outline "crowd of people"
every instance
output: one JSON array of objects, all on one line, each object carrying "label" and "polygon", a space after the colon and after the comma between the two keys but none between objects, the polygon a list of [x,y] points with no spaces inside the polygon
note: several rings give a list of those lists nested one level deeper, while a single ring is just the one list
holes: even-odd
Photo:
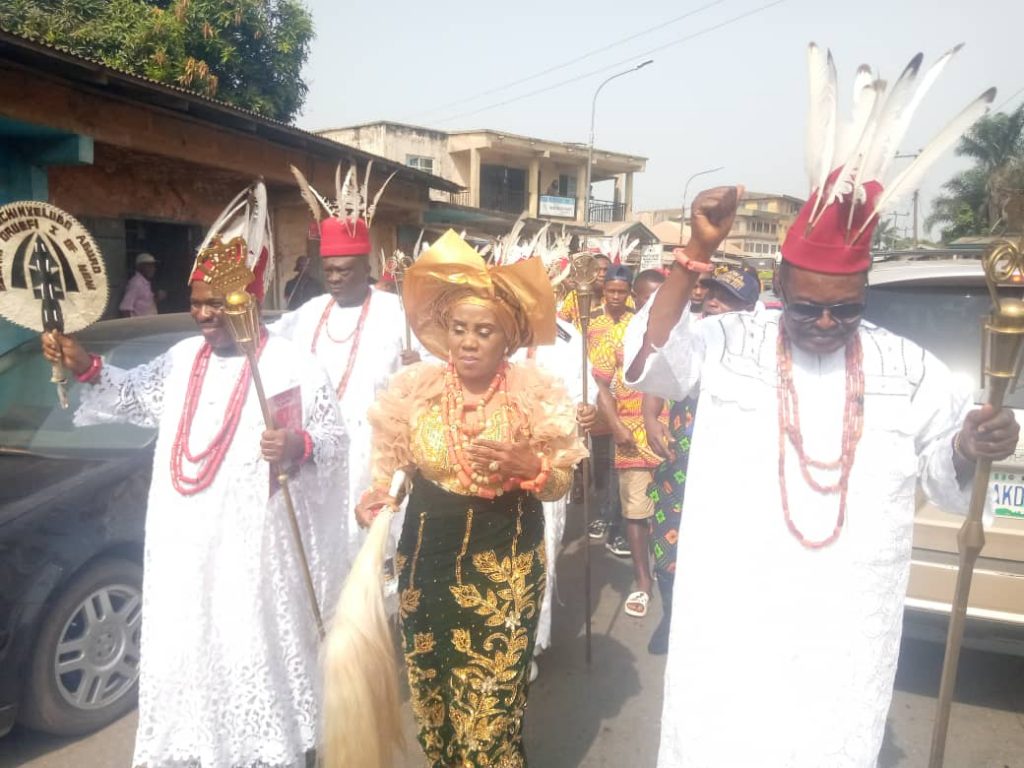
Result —
[{"label": "crowd of people", "polygon": [[[782,311],[760,305],[758,276],[740,266],[713,262],[734,221],[742,188],[703,191],[692,204],[690,240],[667,269],[639,272],[601,253],[590,314],[558,266],[531,252],[491,262],[451,230],[425,249],[404,273],[401,296],[371,286],[370,208],[348,179],[331,203],[295,172],[318,227],[326,293],[311,297],[258,334],[258,368],[276,418],[269,428],[253,391],[253,371],[228,332],[227,298],[214,276],[225,252],[242,239],[234,255],[253,277],[247,290],[260,301],[275,270],[266,211],[220,217],[190,278],[191,312],[200,332],[144,366],[121,371],[61,333],[43,335],[44,356],[67,367],[83,385],[76,423],[126,422],[158,428],[147,520],[139,722],[134,765],[152,768],[301,768],[315,763],[321,739],[320,642],[303,589],[302,565],[288,527],[276,470],[291,475],[291,499],[319,608],[328,617],[371,521],[393,498],[395,473],[412,478],[404,516],[396,516],[398,613],[410,702],[428,765],[524,767],[523,722],[536,651],[550,643],[551,586],[575,467],[590,460],[601,512],[586,534],[632,562],[635,587],[623,605],[628,616],[645,619],[658,583],[664,617],[650,635],[651,653],[668,653],[658,766],[869,767],[878,756],[893,686],[917,487],[947,510],[965,511],[975,462],[1010,455],[1020,432],[1010,410],[976,409],[935,356],[862,319],[877,187],[848,196],[819,185],[788,234],[774,283]],[[758,489],[755,501],[739,505],[724,491],[736,483]],[[583,402],[584,378],[590,375],[597,404]],[[718,543],[729,540],[730,556],[723,564]]]}]

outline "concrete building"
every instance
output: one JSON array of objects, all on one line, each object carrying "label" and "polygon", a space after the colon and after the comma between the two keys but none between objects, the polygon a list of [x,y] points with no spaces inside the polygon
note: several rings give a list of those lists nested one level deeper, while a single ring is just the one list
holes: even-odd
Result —
[{"label": "concrete building", "polygon": [[[751,192],[746,192],[739,208],[732,230],[720,248],[719,255],[738,258],[750,262],[754,268],[764,271],[763,265],[769,264],[776,259],[786,235],[804,201],[788,195]],[[638,212],[636,218],[657,234],[666,252],[688,242],[690,233],[688,216],[680,234],[680,208],[673,208]]]},{"label": "concrete building", "polygon": [[[466,189],[460,192],[435,191],[424,221],[436,230],[449,226],[482,236],[502,235],[523,212],[538,226],[540,221],[551,221],[581,232],[585,217],[587,145],[557,142],[491,130],[456,131],[448,132],[391,122],[383,121],[321,131],[319,135],[380,155],[413,168],[436,174]],[[612,182],[610,199],[591,199],[591,222],[611,224],[632,221],[634,174],[645,170],[646,158],[595,148],[592,183]]]},{"label": "concrete building", "polygon": [[[194,93],[125,73],[88,59],[0,31],[0,203],[31,199],[48,201],[77,217],[92,232],[104,255],[110,282],[109,317],[114,315],[137,253],[147,250],[159,259],[156,286],[169,294],[160,311],[187,310],[187,277],[203,234],[230,199],[258,176],[267,184],[278,257],[276,286],[267,301],[270,308],[281,305],[281,287],[291,274],[296,256],[316,253],[316,242],[309,239],[311,215],[299,195],[288,164],[298,166],[312,183],[326,192],[333,189],[335,167],[357,166],[361,178],[373,160],[374,188],[392,171],[398,171],[379,207],[371,234],[375,249],[411,248],[430,204],[430,192],[456,193],[461,187],[442,178]],[[15,335],[7,321],[0,321],[0,337]]]}]

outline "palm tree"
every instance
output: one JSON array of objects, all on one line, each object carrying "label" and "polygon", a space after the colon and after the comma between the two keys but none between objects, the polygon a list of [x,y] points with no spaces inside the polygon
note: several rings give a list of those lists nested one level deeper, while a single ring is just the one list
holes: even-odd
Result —
[{"label": "palm tree", "polygon": [[950,179],[943,187],[946,193],[933,200],[933,209],[926,221],[926,227],[944,223],[942,234],[944,241],[965,235],[985,233],[999,226],[1005,214],[1006,207],[1013,194],[1024,191],[1024,103],[1010,113],[998,113],[982,118],[959,140],[956,155],[973,159],[974,166]]}]

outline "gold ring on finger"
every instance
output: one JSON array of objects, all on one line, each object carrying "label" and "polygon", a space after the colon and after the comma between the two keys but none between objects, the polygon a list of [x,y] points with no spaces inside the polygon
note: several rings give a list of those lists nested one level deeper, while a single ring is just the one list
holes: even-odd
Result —
[{"label": "gold ring on finger", "polygon": [[499,463],[496,461],[491,461],[488,466],[488,469],[492,472],[496,472],[499,468]]}]

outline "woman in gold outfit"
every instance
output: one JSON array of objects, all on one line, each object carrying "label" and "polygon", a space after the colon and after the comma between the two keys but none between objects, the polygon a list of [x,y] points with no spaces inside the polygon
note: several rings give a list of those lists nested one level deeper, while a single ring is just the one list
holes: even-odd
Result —
[{"label": "woman in gold outfit", "polygon": [[364,525],[382,503],[393,471],[404,468],[414,479],[397,556],[402,634],[413,709],[419,725],[419,740],[432,766],[519,768],[526,765],[522,737],[528,673],[545,581],[542,500],[561,498],[570,486],[572,467],[586,454],[577,436],[576,410],[562,387],[532,365],[510,366],[506,358],[519,347],[550,343],[556,338],[553,290],[538,258],[490,269],[470,246],[449,230],[405,274],[404,297],[407,315],[424,347],[448,365],[417,364],[399,373],[371,411],[374,434],[374,488],[365,495],[357,512]]}]

